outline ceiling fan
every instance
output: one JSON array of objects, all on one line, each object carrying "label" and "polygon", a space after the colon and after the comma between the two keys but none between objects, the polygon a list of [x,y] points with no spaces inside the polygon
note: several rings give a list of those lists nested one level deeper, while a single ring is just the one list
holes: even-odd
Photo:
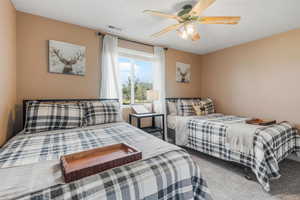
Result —
[{"label": "ceiling fan", "polygon": [[145,10],[144,13],[161,17],[177,20],[178,23],[170,26],[157,33],[153,34],[152,37],[158,37],[164,34],[173,30],[176,30],[179,36],[184,39],[190,39],[193,41],[200,40],[200,35],[196,29],[196,24],[229,24],[231,25],[238,24],[240,17],[230,17],[224,16],[208,17],[202,16],[203,11],[215,2],[215,0],[200,0],[194,7],[190,4],[183,6],[182,10],[176,15],[171,15],[169,14],[151,10]]}]

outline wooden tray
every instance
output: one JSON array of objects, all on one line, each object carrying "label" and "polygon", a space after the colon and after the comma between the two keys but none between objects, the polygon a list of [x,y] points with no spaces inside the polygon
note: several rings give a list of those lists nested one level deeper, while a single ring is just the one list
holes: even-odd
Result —
[{"label": "wooden tray", "polygon": [[266,120],[262,120],[257,118],[253,118],[255,119],[247,120],[246,123],[256,125],[266,126],[274,124],[276,124],[276,120],[268,120],[270,121]]},{"label": "wooden tray", "polygon": [[124,143],[117,144],[98,148],[90,150],[63,156],[60,157],[61,162],[62,172],[66,183],[80,179],[84,177],[99,173],[100,172],[129,163],[135,161],[142,159],[142,153],[136,149]]}]

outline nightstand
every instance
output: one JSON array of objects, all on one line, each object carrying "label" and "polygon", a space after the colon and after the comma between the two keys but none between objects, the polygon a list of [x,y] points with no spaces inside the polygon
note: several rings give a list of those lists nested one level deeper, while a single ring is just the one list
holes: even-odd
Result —
[{"label": "nightstand", "polygon": [[[129,114],[129,123],[132,124],[132,118],[136,118],[137,120],[137,127],[148,133],[152,134],[156,132],[160,132],[162,135],[162,139],[165,140],[164,125],[164,114],[152,113],[149,113],[145,114]],[[152,118],[152,126],[148,127],[141,127],[141,119],[143,119],[144,118]],[[162,124],[162,128],[158,127],[156,127],[155,122],[155,118],[158,117],[161,119]]]}]

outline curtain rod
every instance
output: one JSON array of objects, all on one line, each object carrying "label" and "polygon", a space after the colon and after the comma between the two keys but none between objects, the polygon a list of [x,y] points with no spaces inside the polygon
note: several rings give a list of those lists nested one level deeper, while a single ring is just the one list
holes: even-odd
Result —
[{"label": "curtain rod", "polygon": [[[144,45],[153,47],[154,45],[149,44],[137,41],[131,40],[125,38],[119,37],[117,35],[118,39],[119,39],[127,41],[136,43]],[[99,36],[103,36],[108,35],[100,32],[97,32],[98,37]],[[166,51],[169,49],[165,47],[164,50]]]}]

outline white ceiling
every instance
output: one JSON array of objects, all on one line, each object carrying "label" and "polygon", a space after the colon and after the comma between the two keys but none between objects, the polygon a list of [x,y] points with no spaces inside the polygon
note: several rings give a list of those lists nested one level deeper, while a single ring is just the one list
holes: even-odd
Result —
[{"label": "white ceiling", "polygon": [[159,31],[165,27],[177,23],[175,21],[147,15],[141,12],[146,9],[151,9],[174,14],[186,3],[195,3],[195,0],[12,0],[17,10],[57,20],[107,32],[108,30],[107,26],[111,25],[122,28],[122,30],[119,35],[126,38],[144,42],[168,47],[199,54],[204,54],[228,47],[236,45],[300,27],[300,0],[218,0],[204,12],[204,16],[242,16],[241,21],[239,25],[198,25],[201,36],[201,40],[195,42],[183,40],[177,36],[175,31],[166,34],[157,39],[150,38],[149,35]]}]

